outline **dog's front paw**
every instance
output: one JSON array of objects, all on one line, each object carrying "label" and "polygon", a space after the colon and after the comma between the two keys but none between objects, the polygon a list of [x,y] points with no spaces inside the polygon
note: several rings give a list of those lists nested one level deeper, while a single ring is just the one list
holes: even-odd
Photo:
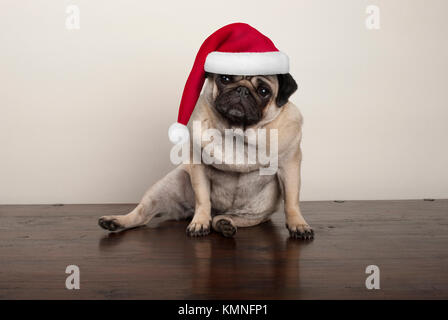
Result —
[{"label": "dog's front paw", "polygon": [[210,232],[210,225],[211,225],[210,221],[205,222],[197,221],[193,220],[188,226],[186,230],[187,235],[191,236],[192,237],[198,237],[208,235]]},{"label": "dog's front paw", "polygon": [[118,221],[117,219],[112,216],[102,216],[98,221],[98,225],[102,228],[109,231],[116,231],[120,230],[124,228]]},{"label": "dog's front paw", "polygon": [[312,228],[308,225],[306,224],[300,224],[292,225],[286,224],[286,227],[288,230],[291,238],[305,240],[310,240],[314,239],[314,232]]}]

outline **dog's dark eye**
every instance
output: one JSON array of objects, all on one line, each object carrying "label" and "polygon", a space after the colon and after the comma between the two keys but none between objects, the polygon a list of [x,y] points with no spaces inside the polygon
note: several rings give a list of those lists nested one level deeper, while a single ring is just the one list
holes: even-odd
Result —
[{"label": "dog's dark eye", "polygon": [[232,82],[232,80],[231,76],[226,75],[222,75],[221,74],[220,79],[223,84],[230,84],[228,83]]},{"label": "dog's dark eye", "polygon": [[267,88],[263,86],[259,86],[261,87],[258,87],[257,91],[260,96],[264,98],[268,97],[270,94],[270,90]]}]

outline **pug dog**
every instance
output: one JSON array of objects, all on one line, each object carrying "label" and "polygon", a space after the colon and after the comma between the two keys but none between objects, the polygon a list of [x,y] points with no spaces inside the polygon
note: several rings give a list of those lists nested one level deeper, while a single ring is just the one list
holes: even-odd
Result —
[{"label": "pug dog", "polygon": [[257,225],[269,219],[283,201],[287,228],[291,237],[297,239],[312,240],[315,234],[302,215],[299,205],[301,174],[300,170],[302,157],[301,142],[302,117],[297,107],[290,102],[289,98],[297,89],[297,84],[290,74],[247,76],[240,76],[206,73],[206,83],[189,122],[200,121],[202,129],[215,129],[223,135],[226,129],[241,129],[243,133],[250,129],[276,129],[278,134],[278,168],[274,174],[260,174],[259,169],[264,166],[258,161],[254,164],[214,163],[210,164],[190,162],[179,166],[149,188],[136,208],[126,215],[113,215],[100,217],[98,224],[108,231],[117,231],[145,225],[155,217],[164,216],[177,219],[193,217],[186,230],[189,236],[195,237],[208,235],[212,229],[226,237],[234,237],[238,227],[248,227]]}]

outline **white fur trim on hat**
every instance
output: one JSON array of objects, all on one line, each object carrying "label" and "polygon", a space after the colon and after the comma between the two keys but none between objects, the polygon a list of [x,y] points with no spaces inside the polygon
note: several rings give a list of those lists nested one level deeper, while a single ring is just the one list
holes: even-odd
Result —
[{"label": "white fur trim on hat", "polygon": [[172,124],[169,128],[168,132],[169,140],[174,144],[182,144],[188,141],[189,139],[189,132],[188,127],[184,125],[177,122]]},{"label": "white fur trim on hat", "polygon": [[289,72],[289,59],[287,55],[279,51],[265,52],[239,52],[235,53],[229,52],[219,52],[215,51],[208,54],[204,66],[204,71],[212,73],[234,75],[265,75],[284,74]]}]

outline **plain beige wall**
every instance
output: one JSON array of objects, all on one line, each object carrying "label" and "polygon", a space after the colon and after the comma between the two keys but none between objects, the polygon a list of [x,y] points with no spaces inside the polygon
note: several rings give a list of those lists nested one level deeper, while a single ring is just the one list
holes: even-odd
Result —
[{"label": "plain beige wall", "polygon": [[[271,38],[290,57],[292,74],[300,85],[292,99],[299,107],[305,118],[303,145],[304,154],[302,200],[437,198],[448,198],[448,44],[448,1],[417,1],[405,0],[383,1],[292,1],[128,1],[83,0],[49,1],[2,0],[0,7],[0,203],[105,203],[136,202],[150,185],[173,167],[169,160],[168,125],[175,121],[183,87],[198,48],[208,35],[225,24],[238,21],[250,23]],[[381,30],[366,30],[366,8],[371,3],[381,9]],[[65,29],[66,5],[79,5],[81,30]]]}]

